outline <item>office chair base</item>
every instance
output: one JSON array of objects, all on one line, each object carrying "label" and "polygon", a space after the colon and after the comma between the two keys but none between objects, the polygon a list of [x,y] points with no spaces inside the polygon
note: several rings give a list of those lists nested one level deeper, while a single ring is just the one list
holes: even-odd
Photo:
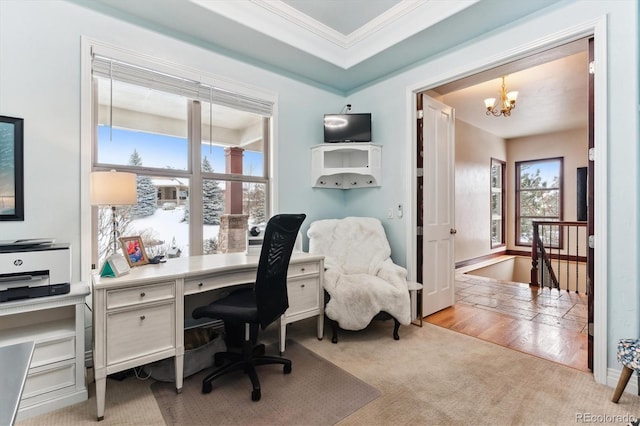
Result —
[{"label": "office chair base", "polygon": [[[290,374],[292,370],[292,364],[290,360],[276,356],[265,355],[265,346],[261,344],[252,347],[249,342],[245,342],[244,348],[242,353],[228,352],[219,352],[214,355],[214,365],[219,367],[203,379],[202,386],[202,394],[208,394],[213,390],[212,381],[228,373],[239,370],[243,370],[249,377],[253,387],[251,395],[252,402],[261,400],[261,393],[260,384],[255,367],[260,365],[277,364],[283,365],[283,374]],[[220,366],[225,360],[230,361],[227,365]]]}]

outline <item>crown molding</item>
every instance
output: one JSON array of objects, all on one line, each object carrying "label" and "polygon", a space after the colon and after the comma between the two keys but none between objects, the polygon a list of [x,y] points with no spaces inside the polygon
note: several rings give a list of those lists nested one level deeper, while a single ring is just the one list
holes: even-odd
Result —
[{"label": "crown molding", "polygon": [[348,35],[343,34],[303,13],[280,0],[256,0],[225,2],[210,0],[188,0],[209,11],[223,16],[326,61],[343,69],[347,69],[381,52],[391,46],[451,16],[481,0],[404,0]]}]

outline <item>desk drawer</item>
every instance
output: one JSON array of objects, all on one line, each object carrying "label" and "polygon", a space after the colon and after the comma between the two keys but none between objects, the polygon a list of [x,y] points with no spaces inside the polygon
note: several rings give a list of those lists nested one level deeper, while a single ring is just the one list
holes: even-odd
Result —
[{"label": "desk drawer", "polygon": [[108,314],[106,326],[107,340],[107,366],[120,362],[125,361],[164,350],[174,348],[176,339],[175,332],[175,302],[152,305],[146,305],[131,309]]},{"label": "desk drawer", "polygon": [[309,263],[290,264],[288,271],[288,277],[292,278],[297,276],[315,274],[319,273],[319,262],[307,262]]},{"label": "desk drawer", "polygon": [[170,282],[131,287],[122,289],[107,290],[106,301],[107,309],[111,309],[135,305],[144,303],[171,299],[175,299],[175,282]]},{"label": "desk drawer", "polygon": [[289,303],[289,308],[287,311],[286,315],[290,315],[315,309],[318,309],[320,305],[319,280],[316,276],[312,278],[289,280],[287,284]]},{"label": "desk drawer", "polygon": [[185,280],[184,289],[185,295],[222,288],[235,285],[247,284],[251,284],[255,282],[256,274],[256,269],[252,270],[242,271],[233,273],[219,274],[190,279]]},{"label": "desk drawer", "polygon": [[75,358],[75,335],[71,335],[64,338],[40,342],[36,342],[30,366],[34,368],[53,363],[54,362],[71,359]]},{"label": "desk drawer", "polygon": [[[39,396],[53,392],[57,390],[76,385],[75,380],[75,362],[68,362],[56,363],[41,369],[36,369],[37,371],[30,370],[25,383],[22,397],[22,401],[28,401],[24,405],[37,401]],[[21,409],[23,404],[21,402]]]}]

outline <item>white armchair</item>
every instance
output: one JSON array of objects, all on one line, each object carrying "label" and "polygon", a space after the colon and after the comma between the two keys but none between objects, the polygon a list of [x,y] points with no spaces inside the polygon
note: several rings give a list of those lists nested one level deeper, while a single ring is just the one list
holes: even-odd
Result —
[{"label": "white armchair", "polygon": [[374,319],[394,319],[394,339],[399,339],[398,330],[400,324],[410,324],[410,299],[406,279],[407,273],[406,269],[393,263],[390,257],[391,251],[384,229],[379,219],[366,217],[349,217],[342,219],[326,219],[313,222],[308,231],[310,253],[325,255],[324,287],[328,298],[325,309],[325,314],[332,322],[333,333],[332,342],[337,343],[337,326],[347,330],[362,330]]}]

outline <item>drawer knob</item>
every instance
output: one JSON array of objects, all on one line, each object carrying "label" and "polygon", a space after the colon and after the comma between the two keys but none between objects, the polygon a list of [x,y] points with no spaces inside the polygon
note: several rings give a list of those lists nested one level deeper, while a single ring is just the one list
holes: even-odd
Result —
[{"label": "drawer knob", "polygon": [[305,284],[301,284],[301,288],[304,288],[305,286]]},{"label": "drawer knob", "polygon": [[198,287],[202,287],[203,285],[203,284],[201,281],[198,285]]},{"label": "drawer knob", "polygon": [[304,272],[305,270],[304,266],[302,269],[301,267],[301,272]]},{"label": "drawer knob", "polygon": [[145,297],[146,295],[146,293],[145,292],[141,292],[140,295],[140,297]]},{"label": "drawer knob", "polygon": [[141,315],[140,318],[140,320],[145,320],[146,316],[145,315]]}]

